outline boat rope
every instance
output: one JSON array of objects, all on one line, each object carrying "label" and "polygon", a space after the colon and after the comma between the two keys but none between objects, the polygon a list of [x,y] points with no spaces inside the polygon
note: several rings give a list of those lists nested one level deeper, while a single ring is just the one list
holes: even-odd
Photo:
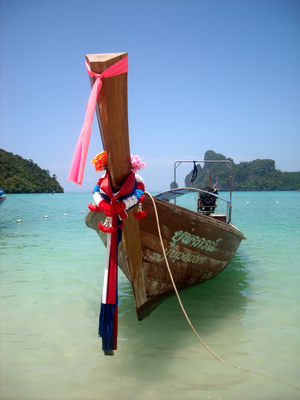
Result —
[{"label": "boat rope", "polygon": [[185,317],[188,323],[192,329],[198,339],[208,352],[212,354],[216,359],[226,364],[243,371],[254,373],[273,380],[284,384],[289,386],[299,391],[300,391],[300,388],[293,385],[287,382],[263,373],[250,369],[241,367],[225,360],[220,357],[213,351],[208,347],[199,335],[190,320],[187,314],[183,305],[176,286],[169,264],[165,250],[164,246],[160,227],[160,223],[157,209],[154,198],[150,193],[146,191],[145,193],[148,194],[153,204],[154,209],[155,213],[158,231],[161,245],[163,252],[164,257],[171,281],[179,303]]},{"label": "boat rope", "polygon": [[38,207],[54,211],[58,212],[62,212],[65,213],[66,211],[64,210],[56,209],[41,205],[31,202],[27,201],[28,200],[21,199],[11,195],[12,194],[6,194],[6,196],[22,202],[24,202],[35,206]]}]

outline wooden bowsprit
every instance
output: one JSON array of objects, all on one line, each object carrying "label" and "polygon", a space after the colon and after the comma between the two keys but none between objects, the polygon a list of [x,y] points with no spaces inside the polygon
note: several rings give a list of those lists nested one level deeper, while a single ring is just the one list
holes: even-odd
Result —
[{"label": "wooden bowsprit", "polygon": [[[127,72],[119,75],[102,79],[102,87],[97,100],[96,111],[103,147],[107,154],[107,159],[108,163],[107,168],[111,178],[112,190],[115,193],[119,191],[123,184],[131,173],[131,159],[128,126],[127,74]],[[132,287],[136,301],[141,304],[146,301],[146,297],[142,265],[142,257],[141,242],[139,228],[139,222],[134,216],[135,208],[128,211],[128,218],[124,221],[123,228],[123,245],[125,249],[126,258],[126,262],[131,280],[133,283]],[[127,57],[127,53],[114,53],[110,54],[106,54],[86,55],[86,59],[89,64],[92,71],[98,74],[102,74],[105,70],[123,58]],[[89,213],[87,220],[96,216]],[[91,77],[90,80],[93,87],[95,78]]]}]

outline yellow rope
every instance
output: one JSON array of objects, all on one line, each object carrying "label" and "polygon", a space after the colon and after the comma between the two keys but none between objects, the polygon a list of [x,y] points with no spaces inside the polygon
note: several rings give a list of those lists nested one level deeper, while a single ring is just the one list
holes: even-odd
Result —
[{"label": "yellow rope", "polygon": [[208,347],[201,338],[194,327],[189,318],[182,303],[171,271],[165,250],[164,246],[160,227],[160,223],[157,209],[154,198],[150,193],[146,191],[152,201],[154,208],[156,219],[157,225],[160,241],[164,256],[166,264],[173,286],[175,292],[179,303],[186,319],[198,339],[201,343],[215,358],[224,363],[238,369],[248,372],[254,373],[268,378],[273,380],[287,385],[299,391],[300,391],[300,388],[281,380],[260,372],[246,368],[240,367],[221,358]]}]

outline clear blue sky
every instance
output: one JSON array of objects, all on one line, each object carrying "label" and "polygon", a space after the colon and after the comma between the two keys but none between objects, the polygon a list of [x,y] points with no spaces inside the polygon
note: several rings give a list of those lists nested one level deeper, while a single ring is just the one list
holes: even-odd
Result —
[{"label": "clear blue sky", "polygon": [[89,79],[85,69],[85,54],[128,51],[129,56],[129,127],[132,153],[137,154],[148,164],[142,175],[149,191],[167,190],[173,178],[173,162],[179,159],[202,159],[206,150],[213,150],[233,158],[235,162],[250,161],[259,158],[270,158],[275,160],[277,168],[283,171],[300,171],[300,0],[163,0],[157,1],[125,0],[0,0],[0,97],[0,148],[32,160],[52,174],[56,174],[65,191],[90,191],[98,178],[90,161],[102,148],[96,117],[93,124],[92,135],[83,186],[66,181],[78,137],[84,120],[85,110],[90,91]]}]

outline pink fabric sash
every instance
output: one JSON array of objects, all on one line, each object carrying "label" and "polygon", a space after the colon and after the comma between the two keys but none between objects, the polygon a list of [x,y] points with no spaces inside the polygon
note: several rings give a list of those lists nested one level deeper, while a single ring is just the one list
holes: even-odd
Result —
[{"label": "pink fabric sash", "polygon": [[88,148],[90,139],[91,129],[97,101],[102,85],[102,78],[106,78],[118,75],[123,73],[128,72],[128,57],[125,57],[109,67],[100,74],[98,74],[92,71],[88,62],[86,60],[86,65],[89,76],[96,78],[88,102],[86,109],[86,113],[85,120],[77,143],[70,170],[68,180],[69,180],[81,185],[82,183]]}]

